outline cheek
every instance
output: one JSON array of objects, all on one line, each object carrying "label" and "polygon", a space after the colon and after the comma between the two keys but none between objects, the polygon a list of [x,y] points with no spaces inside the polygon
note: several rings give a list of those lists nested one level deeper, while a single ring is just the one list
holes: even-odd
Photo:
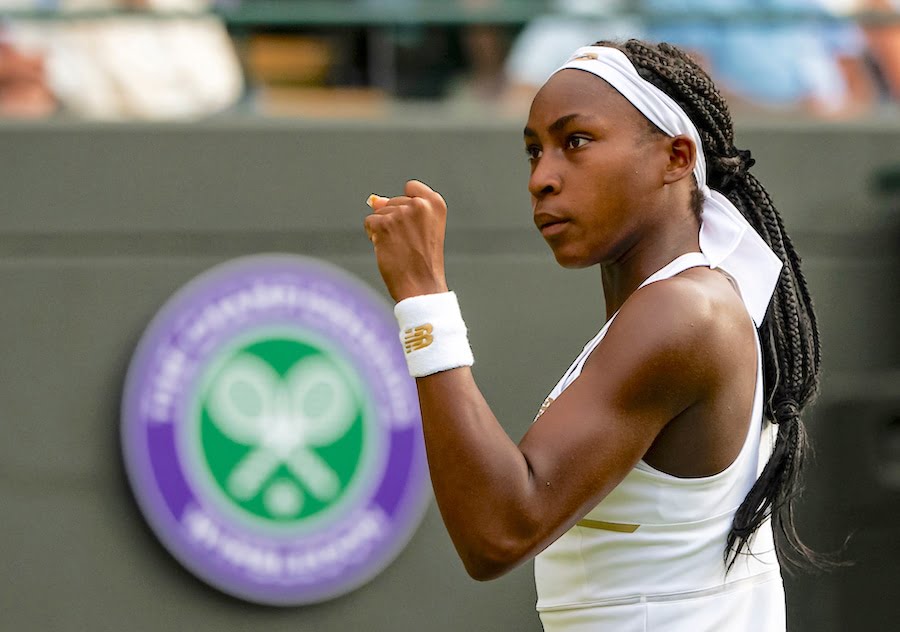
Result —
[{"label": "cheek", "polygon": [[627,219],[634,219],[635,214],[639,214],[646,206],[656,188],[653,166],[637,158],[622,165],[609,180],[610,192],[610,198],[615,200],[616,211]]},{"label": "cheek", "polygon": [[603,225],[609,227],[618,226],[631,215],[630,207],[634,199],[634,193],[636,188],[633,174],[620,171],[610,172],[606,178],[597,182],[592,191],[592,206],[597,211],[591,215],[591,223]]}]

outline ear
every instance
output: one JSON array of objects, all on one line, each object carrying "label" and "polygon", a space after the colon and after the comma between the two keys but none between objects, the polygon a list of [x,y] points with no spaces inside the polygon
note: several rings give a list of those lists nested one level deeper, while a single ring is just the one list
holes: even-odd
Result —
[{"label": "ear", "polygon": [[667,145],[668,153],[668,160],[664,174],[664,183],[669,184],[674,183],[692,175],[697,155],[696,147],[693,141],[685,135],[680,135],[668,139]]}]

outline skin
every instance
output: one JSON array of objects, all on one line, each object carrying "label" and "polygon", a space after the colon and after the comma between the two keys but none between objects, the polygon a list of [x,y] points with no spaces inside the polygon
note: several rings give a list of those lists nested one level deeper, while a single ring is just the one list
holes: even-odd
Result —
[{"label": "skin", "polygon": [[[497,577],[539,553],[600,502],[642,458],[658,469],[682,477],[707,476],[724,470],[737,456],[748,430],[757,368],[753,326],[734,287],[722,273],[705,268],[694,268],[636,291],[641,281],[681,254],[698,251],[698,222],[690,207],[695,149],[690,139],[649,132],[647,119],[605,82],[583,71],[567,70],[555,74],[534,98],[524,139],[531,162],[530,189],[536,223],[561,266],[575,268],[600,265],[608,317],[619,311],[604,340],[589,357],[580,375],[532,425],[518,445],[509,438],[481,395],[468,366],[417,379],[429,466],[437,502],[452,540],[470,576],[481,580]],[[447,208],[442,196],[414,179],[406,184],[404,196],[377,199],[365,223],[384,282],[394,299],[445,291],[443,245]]]},{"label": "skin", "polygon": [[56,108],[56,102],[47,85],[43,59],[37,55],[25,54],[7,43],[0,41],[0,116],[20,118],[37,118],[52,114]]}]

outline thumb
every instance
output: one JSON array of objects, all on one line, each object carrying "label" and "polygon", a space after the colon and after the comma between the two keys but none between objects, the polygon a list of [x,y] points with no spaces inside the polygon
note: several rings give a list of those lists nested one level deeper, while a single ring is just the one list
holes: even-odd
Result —
[{"label": "thumb", "polygon": [[366,204],[371,208],[376,211],[382,208],[389,202],[389,198],[375,194],[371,194],[366,200]]}]

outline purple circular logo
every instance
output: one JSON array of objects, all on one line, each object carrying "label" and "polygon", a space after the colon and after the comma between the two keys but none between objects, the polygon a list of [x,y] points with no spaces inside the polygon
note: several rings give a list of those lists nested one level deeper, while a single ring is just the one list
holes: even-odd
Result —
[{"label": "purple circular logo", "polygon": [[335,266],[304,257],[289,255],[260,255],[226,262],[195,278],[167,302],[142,337],[128,371],[122,408],[122,439],[126,469],[141,510],[162,543],[191,572],[222,591],[253,602],[277,605],[296,605],[324,601],[347,593],[373,578],[397,557],[420,523],[430,497],[416,388],[408,374],[390,306],[364,283]]}]

